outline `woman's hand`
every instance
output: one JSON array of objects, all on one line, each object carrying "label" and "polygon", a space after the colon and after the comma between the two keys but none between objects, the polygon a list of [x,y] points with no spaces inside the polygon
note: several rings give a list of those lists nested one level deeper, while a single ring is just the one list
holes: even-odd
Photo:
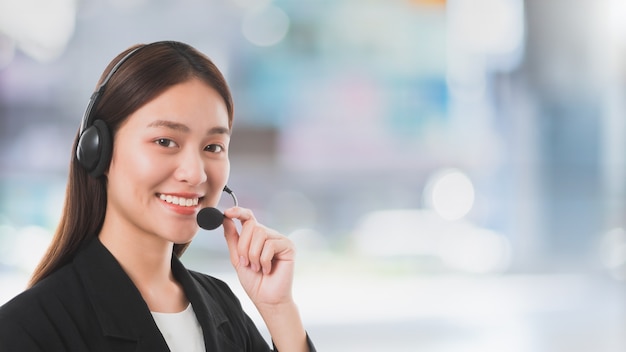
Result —
[{"label": "woman's hand", "polygon": [[[224,232],[229,251],[231,263],[235,268],[242,286],[259,311],[267,326],[273,341],[279,351],[309,351],[306,335],[299,313],[292,296],[292,289],[294,270],[295,249],[293,242],[283,235],[258,223],[250,210],[239,207],[234,207],[224,211],[225,217],[223,224]],[[234,218],[242,223],[240,234],[235,225]]]},{"label": "woman's hand", "polygon": [[[251,210],[239,207],[234,207],[224,211],[225,217],[223,224],[224,232],[229,251],[231,263],[235,268],[242,286],[252,301],[258,308],[276,306],[287,304],[293,304],[292,289],[294,270],[295,248],[291,240],[277,232],[258,223]],[[238,219],[241,223],[241,232],[240,234],[233,219]]]}]

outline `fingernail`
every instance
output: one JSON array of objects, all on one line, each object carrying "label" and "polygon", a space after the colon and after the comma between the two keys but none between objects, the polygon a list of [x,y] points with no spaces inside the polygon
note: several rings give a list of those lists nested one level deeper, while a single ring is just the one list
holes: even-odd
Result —
[{"label": "fingernail", "polygon": [[239,259],[240,265],[243,265],[244,267],[247,266],[246,260],[245,260],[244,256],[240,256]]},{"label": "fingernail", "polygon": [[259,269],[257,265],[256,264],[252,264],[251,267],[252,271],[257,272],[258,272]]}]

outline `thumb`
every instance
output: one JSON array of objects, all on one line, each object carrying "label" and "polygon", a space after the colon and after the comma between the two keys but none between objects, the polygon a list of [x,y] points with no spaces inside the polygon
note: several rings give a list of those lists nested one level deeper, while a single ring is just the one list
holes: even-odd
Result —
[{"label": "thumb", "polygon": [[229,218],[224,218],[223,225],[224,232],[224,236],[226,241],[229,253],[231,262],[234,267],[238,267],[239,261],[239,257],[237,248],[239,240],[239,234],[237,230],[236,226],[233,220]]}]

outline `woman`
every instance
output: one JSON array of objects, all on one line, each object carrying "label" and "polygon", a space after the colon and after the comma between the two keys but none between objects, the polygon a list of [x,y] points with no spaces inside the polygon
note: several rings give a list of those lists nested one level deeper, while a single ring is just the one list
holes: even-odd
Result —
[{"label": "woman", "polygon": [[[185,269],[178,259],[198,231],[196,215],[201,208],[216,205],[226,184],[230,170],[228,152],[233,116],[233,104],[229,89],[221,73],[208,58],[188,45],[177,42],[158,42],[129,48],[108,65],[90,102],[74,144],[64,210],[52,243],[33,275],[28,289],[0,308],[0,351],[268,351],[269,347],[226,284],[215,278]],[[224,212],[223,229],[231,260],[243,287],[267,325],[275,349],[282,351],[306,351],[314,349],[306,334],[291,293],[294,265],[294,245],[286,237],[258,223],[250,210],[234,206]],[[239,232],[234,220],[241,223]]]}]

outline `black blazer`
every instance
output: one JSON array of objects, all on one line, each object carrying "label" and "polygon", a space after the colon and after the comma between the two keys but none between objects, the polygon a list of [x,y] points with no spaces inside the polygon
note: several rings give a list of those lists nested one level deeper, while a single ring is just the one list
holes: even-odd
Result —
[{"label": "black blazer", "polygon": [[[58,270],[31,288],[18,295],[0,308],[0,352],[53,351],[169,351],[168,347],[152,317],[148,307],[136,287],[113,256],[96,238],[84,248],[78,252],[73,261]],[[186,269],[176,256],[172,256],[172,269],[175,277],[181,284],[192,305],[203,331],[206,351],[270,351],[270,348],[248,315],[244,312],[238,299],[224,282],[212,277]],[[309,340],[311,351],[315,350]]]}]

